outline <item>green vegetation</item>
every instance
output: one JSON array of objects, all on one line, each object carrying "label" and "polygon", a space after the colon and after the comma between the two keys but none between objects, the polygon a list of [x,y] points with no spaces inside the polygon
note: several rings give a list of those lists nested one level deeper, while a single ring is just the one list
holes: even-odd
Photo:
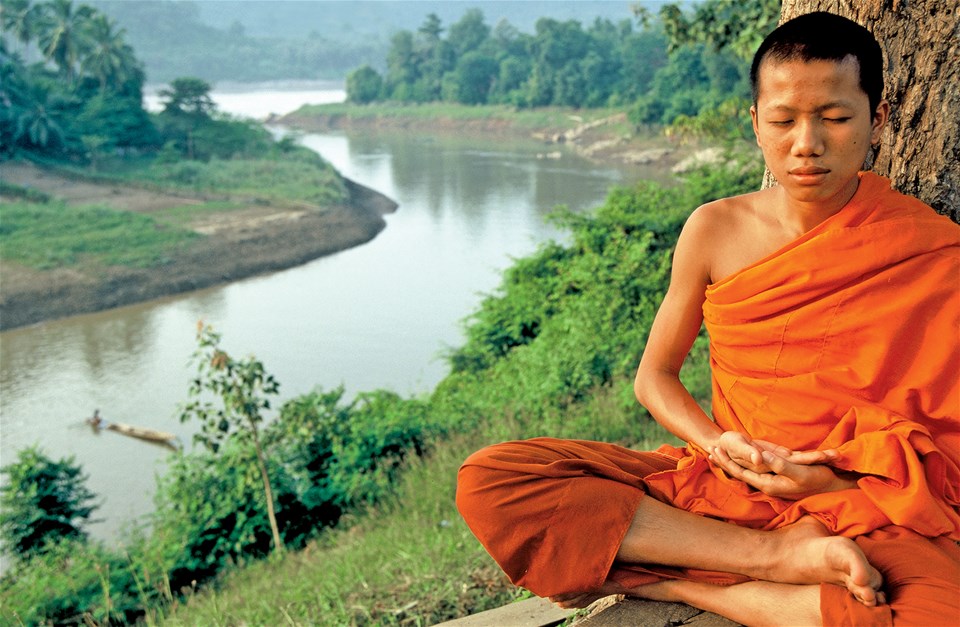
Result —
[{"label": "green vegetation", "polygon": [[472,105],[494,103],[522,108],[552,106],[587,108],[634,105],[631,116],[635,124],[670,124],[679,116],[693,116],[731,100],[748,98],[747,63],[728,50],[711,50],[701,43],[682,43],[668,56],[668,40],[659,28],[646,28],[636,32],[630,19],[615,23],[598,19],[586,29],[574,20],[563,22],[547,18],[537,21],[535,35],[523,34],[503,21],[491,30],[479,9],[470,9],[447,30],[435,14],[430,14],[416,33],[401,30],[393,37],[384,76],[369,66],[362,66],[347,76],[347,100],[359,104],[381,101],[425,103],[443,101]]},{"label": "green vegetation", "polygon": [[113,265],[137,267],[151,267],[167,261],[180,248],[199,236],[188,230],[160,222],[153,217],[137,213],[93,206],[71,207],[60,201],[41,203],[14,201],[4,205],[0,229],[0,259],[43,270],[80,264],[91,265]]},{"label": "green vegetation", "polygon": [[0,488],[0,533],[10,551],[21,560],[44,553],[59,541],[68,539],[85,540],[87,534],[81,529],[96,508],[91,503],[96,496],[84,487],[85,476],[71,458],[55,461],[48,458],[34,446],[19,452],[15,462],[0,469],[9,476],[9,482]]},{"label": "green vegetation", "polygon": [[[537,435],[599,439],[650,448],[668,437],[633,401],[631,379],[650,325],[668,280],[670,254],[682,223],[692,209],[710,199],[756,188],[759,167],[740,165],[691,174],[682,185],[666,188],[650,183],[612,191],[605,204],[589,216],[560,211],[556,219],[570,231],[570,244],[549,243],[508,270],[498,291],[489,295],[468,322],[466,343],[449,354],[452,372],[428,397],[404,399],[388,391],[373,391],[345,403],[342,389],[312,392],[288,401],[262,431],[262,445],[276,505],[277,530],[288,551],[284,559],[268,558],[272,536],[255,448],[249,440],[228,437],[216,454],[204,450],[177,456],[160,484],[149,537],[133,534],[119,552],[87,541],[51,553],[20,563],[0,583],[0,615],[5,621],[82,620],[131,620],[137,617],[174,624],[277,623],[370,624],[430,623],[501,604],[518,597],[467,530],[452,506],[456,465],[473,449],[490,442]],[[700,399],[709,397],[706,341],[700,337],[682,377]]]},{"label": "green vegetation", "polygon": [[[23,157],[71,170],[78,175],[208,193],[246,196],[266,201],[287,200],[323,205],[345,201],[346,191],[338,173],[313,151],[297,146],[292,139],[275,141],[269,132],[253,120],[234,119],[217,111],[210,96],[211,84],[191,76],[176,78],[161,92],[163,111],[149,115],[142,106],[144,77],[142,67],[115,22],[88,5],[59,0],[31,4],[30,0],[4,0],[0,51],[0,159]],[[44,59],[31,63],[25,60],[37,49]]]},{"label": "green vegetation", "polygon": [[[280,384],[264,368],[262,362],[251,357],[236,360],[220,348],[220,335],[201,322],[197,330],[198,349],[192,358],[197,368],[197,375],[189,389],[191,401],[184,406],[180,418],[182,423],[196,418],[201,424],[201,431],[194,436],[195,441],[202,443],[210,453],[216,455],[226,440],[246,442],[254,448],[256,465],[261,475],[267,514],[271,530],[274,550],[281,551],[284,546],[279,534],[275,510],[275,503],[261,437],[264,414],[271,407],[269,397],[278,394]],[[216,396],[220,402],[215,404],[206,399],[205,392]]]},{"label": "green vegetation", "polygon": [[200,161],[179,161],[171,163],[154,163],[150,167],[128,170],[117,179],[133,184],[151,183],[162,189],[170,188],[203,194],[228,195],[239,198],[255,199],[259,202],[286,201],[326,206],[347,201],[348,195],[342,179],[336,170],[316,154],[305,149],[293,155],[266,156],[261,158]]},{"label": "green vegetation", "polygon": [[[182,220],[214,210],[227,210],[255,203],[277,202],[315,208],[346,202],[348,195],[341,176],[316,153],[296,145],[292,139],[277,141],[260,124],[219,114],[210,97],[211,85],[195,77],[176,78],[163,92],[164,110],[151,116],[142,107],[143,69],[114,22],[88,5],[56,0],[33,4],[28,0],[3,0],[0,51],[0,160],[24,157],[77,177],[189,192],[201,197],[219,197],[214,202],[147,215],[96,206],[72,207],[34,191],[2,182],[0,193],[15,200],[5,205],[0,228],[1,259],[42,270],[75,265],[153,267],[166,263],[199,235],[182,226]],[[39,50],[41,60],[30,64],[25,60]]]},{"label": "green vegetation", "polygon": [[[0,117],[0,158],[20,150],[35,151],[62,158],[93,155],[114,150],[144,150],[158,142],[157,132],[141,104],[144,77],[142,67],[114,22],[85,4],[75,5],[69,0],[54,0],[33,4],[28,0],[2,0],[2,36],[0,40],[0,99],[4,104]],[[25,59],[37,49],[43,61],[29,64]]]}]

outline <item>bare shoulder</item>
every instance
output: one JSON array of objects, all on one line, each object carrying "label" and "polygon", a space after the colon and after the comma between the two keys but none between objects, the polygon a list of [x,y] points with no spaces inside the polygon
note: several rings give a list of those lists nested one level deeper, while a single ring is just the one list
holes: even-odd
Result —
[{"label": "bare shoulder", "polygon": [[761,190],[745,194],[723,198],[702,205],[692,213],[688,221],[695,232],[704,229],[716,234],[718,228],[733,229],[742,228],[755,220],[758,213],[758,208],[764,205],[766,197],[771,195],[770,190]]},{"label": "bare shoulder", "polygon": [[756,254],[754,241],[761,230],[759,223],[764,219],[763,207],[769,205],[773,200],[768,189],[720,199],[701,205],[688,218],[678,241],[677,256],[696,255],[709,282],[714,282],[747,264]]}]

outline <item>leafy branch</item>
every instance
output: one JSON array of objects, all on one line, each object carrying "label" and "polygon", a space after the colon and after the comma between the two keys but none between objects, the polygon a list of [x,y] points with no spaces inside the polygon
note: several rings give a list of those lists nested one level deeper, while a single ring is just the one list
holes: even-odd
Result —
[{"label": "leafy branch", "polygon": [[[180,416],[181,423],[197,418],[201,423],[201,430],[193,439],[216,455],[227,439],[251,442],[256,453],[256,462],[261,476],[275,550],[283,550],[276,517],[274,498],[266,462],[266,457],[260,438],[260,426],[264,419],[264,412],[271,408],[270,397],[278,394],[279,384],[273,376],[265,371],[264,364],[252,356],[236,360],[220,347],[221,336],[201,320],[197,326],[198,348],[191,359],[197,368],[197,377],[190,383],[189,394],[192,400],[183,407]],[[204,398],[205,393],[212,394],[219,398],[218,404]]]}]

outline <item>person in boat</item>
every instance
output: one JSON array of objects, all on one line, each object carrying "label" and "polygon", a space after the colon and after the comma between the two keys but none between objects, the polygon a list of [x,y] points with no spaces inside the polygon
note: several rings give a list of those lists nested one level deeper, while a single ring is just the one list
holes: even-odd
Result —
[{"label": "person in boat", "polygon": [[103,421],[100,415],[99,409],[95,409],[92,417],[88,419],[88,423],[95,428],[99,428],[103,425]]},{"label": "person in boat", "polygon": [[[709,203],[697,209],[685,224],[675,249],[670,286],[655,318],[636,374],[635,395],[657,421],[687,444],[646,453],[604,443],[539,438],[490,446],[469,456],[458,473],[457,506],[470,528],[514,583],[566,606],[581,606],[610,593],[686,603],[748,625],[931,625],[955,622],[960,615],[960,422],[959,325],[960,227],[921,202],[892,190],[889,180],[860,169],[887,122],[890,106],[883,98],[882,53],[872,33],[848,19],[817,12],[784,23],[763,40],[751,67],[753,127],[766,164],[779,183],[761,191]],[[712,417],[702,410],[677,376],[703,322],[711,341]]]}]

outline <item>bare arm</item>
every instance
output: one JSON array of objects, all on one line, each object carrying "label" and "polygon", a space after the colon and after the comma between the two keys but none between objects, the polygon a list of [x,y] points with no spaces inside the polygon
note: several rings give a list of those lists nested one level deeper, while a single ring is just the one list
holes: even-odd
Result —
[{"label": "bare arm", "polygon": [[699,406],[679,379],[680,369],[700,329],[703,320],[702,307],[705,300],[705,290],[710,281],[709,262],[709,218],[701,208],[691,215],[681,233],[674,254],[670,286],[654,320],[637,373],[634,386],[636,397],[659,423],[679,438],[709,452],[719,441],[722,431]]}]

